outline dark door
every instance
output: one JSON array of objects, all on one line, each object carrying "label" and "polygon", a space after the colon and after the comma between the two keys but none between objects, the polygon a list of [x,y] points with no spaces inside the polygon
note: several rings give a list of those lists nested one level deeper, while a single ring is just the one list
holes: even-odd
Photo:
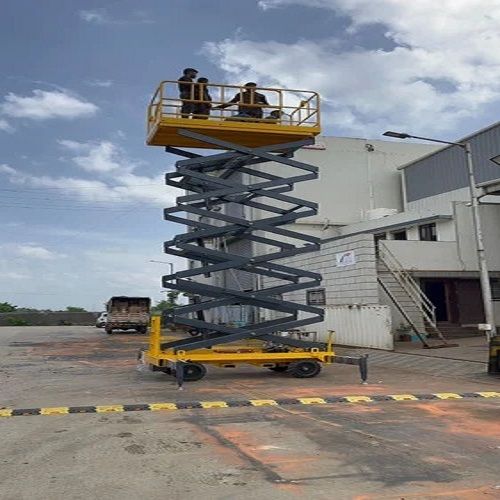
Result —
[{"label": "dark door", "polygon": [[423,281],[423,288],[424,292],[436,308],[436,319],[438,322],[450,320],[449,315],[446,292],[446,283],[443,281],[435,280]]},{"label": "dark door", "polygon": [[460,313],[460,321],[461,325],[482,323],[485,322],[484,309],[482,299],[481,289],[479,280],[462,279],[464,280],[457,280],[457,286],[458,306]]}]

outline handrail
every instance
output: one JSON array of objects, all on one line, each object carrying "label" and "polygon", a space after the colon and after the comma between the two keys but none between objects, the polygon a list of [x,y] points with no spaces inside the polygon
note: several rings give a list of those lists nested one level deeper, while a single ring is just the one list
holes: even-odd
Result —
[{"label": "handrail", "polygon": [[[312,97],[317,97],[319,100],[319,93],[314,91],[294,89],[283,89],[271,87],[264,87],[256,86],[254,90],[270,91],[281,92],[285,91],[297,94],[313,94],[309,99]],[[245,90],[245,85],[239,85],[223,84],[208,82],[210,83],[205,84],[209,87],[230,88]],[[180,82],[177,80],[162,80],[157,88],[157,92],[160,87],[170,83],[177,85]],[[196,82],[192,82],[192,84],[196,84]],[[153,101],[151,99],[150,103]]]},{"label": "handrail", "polygon": [[[147,125],[149,131],[165,118],[186,118],[218,120],[225,120],[303,127],[319,127],[320,121],[319,94],[313,91],[264,87],[252,87],[257,92],[273,93],[267,96],[269,104],[262,104],[253,102],[231,103],[228,91],[242,94],[248,90],[245,86],[213,83],[207,83],[198,88],[199,97],[196,93],[198,82],[181,82],[191,86],[189,99],[181,99],[178,90],[179,80],[163,80],[153,94],[148,105]],[[235,115],[233,110],[225,109],[236,105],[242,108],[259,109],[271,111],[276,110],[280,112],[278,117],[267,116],[263,118],[262,113],[253,113],[258,116],[245,116],[242,112]],[[207,106],[204,112],[198,113],[185,113],[185,103],[193,104],[192,108],[196,109],[196,104],[203,104]],[[205,100],[202,89],[207,89],[210,93],[214,94],[212,100]]]},{"label": "handrail", "polygon": [[[425,304],[427,305],[430,310],[436,310],[434,305],[421,289],[416,282],[406,270],[402,266],[399,261],[391,251],[384,245],[383,245],[385,253],[392,259],[392,266],[394,267],[389,270],[399,274],[402,278]],[[386,264],[389,264],[388,259],[384,259]],[[390,264],[386,267],[390,268]]]},{"label": "handrail", "polygon": [[415,304],[426,316],[429,322],[434,325],[435,323],[435,306],[431,303],[426,295],[420,290],[418,286],[407,273],[399,269],[391,268],[390,262],[384,261],[390,271],[405,291]]},{"label": "handrail", "polygon": [[396,257],[382,241],[379,241],[379,257],[394,277],[408,294],[415,304],[422,312],[428,321],[432,326],[436,327],[436,317],[435,312],[436,308],[434,305],[409,273],[404,269],[399,261]]}]

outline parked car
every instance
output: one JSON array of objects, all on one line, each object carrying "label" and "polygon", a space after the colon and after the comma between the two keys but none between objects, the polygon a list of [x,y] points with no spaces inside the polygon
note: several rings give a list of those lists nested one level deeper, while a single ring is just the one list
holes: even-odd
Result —
[{"label": "parked car", "polygon": [[111,298],[107,304],[107,317],[105,325],[105,330],[107,334],[111,334],[117,330],[135,330],[139,333],[146,334],[150,319],[150,312],[151,302],[150,298],[144,297],[135,297],[117,296]]},{"label": "parked car", "polygon": [[96,321],[96,327],[99,328],[104,328],[107,320],[107,317],[108,313],[106,312],[102,312],[98,317]]}]

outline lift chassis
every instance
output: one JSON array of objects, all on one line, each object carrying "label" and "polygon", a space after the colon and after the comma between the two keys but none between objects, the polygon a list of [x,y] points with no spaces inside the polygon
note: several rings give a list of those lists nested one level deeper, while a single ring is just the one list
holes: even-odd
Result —
[{"label": "lift chassis", "polygon": [[320,373],[322,365],[336,363],[358,365],[362,383],[366,383],[368,374],[367,355],[356,357],[335,355],[332,344],[333,332],[329,334],[328,342],[319,347],[305,348],[281,349],[285,352],[280,352],[274,347],[266,347],[263,343],[252,341],[246,343],[232,344],[226,347],[214,347],[210,349],[199,349],[188,351],[162,348],[161,317],[157,316],[152,318],[151,323],[149,345],[148,349],[140,353],[140,360],[143,365],[147,365],[152,371],[160,371],[176,377],[179,387],[186,381],[196,381],[202,379],[206,373],[206,365],[212,365],[224,368],[234,368],[241,364],[246,364],[266,368],[274,372],[290,374],[298,378],[311,378],[316,376]]}]

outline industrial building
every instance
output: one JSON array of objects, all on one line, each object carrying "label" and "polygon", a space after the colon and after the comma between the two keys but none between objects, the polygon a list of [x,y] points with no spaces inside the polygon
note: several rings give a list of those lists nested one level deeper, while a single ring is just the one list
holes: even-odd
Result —
[{"label": "industrial building", "polygon": [[[313,190],[320,203],[323,225],[320,220],[301,223],[304,231],[322,235],[322,250],[304,258],[296,257],[292,263],[322,272],[324,279],[321,288],[306,291],[305,296],[293,298],[325,306],[325,323],[318,329],[323,332],[332,328],[338,331],[338,341],[347,344],[390,349],[398,335],[409,330],[405,314],[422,330],[449,338],[481,334],[476,326],[484,321],[465,157],[460,147],[441,147],[351,139],[335,139],[323,138],[324,151],[313,151],[316,158],[308,160],[320,165],[322,179],[314,186],[305,184],[304,188]],[[468,140],[472,148],[477,181],[484,195],[480,209],[494,302],[495,318],[500,318],[500,256],[497,250],[500,243],[500,209],[491,193],[497,193],[500,168],[489,160],[500,152],[500,123],[461,139]],[[345,150],[349,147],[359,149],[356,165],[345,163]],[[329,171],[340,171],[344,174],[335,177],[335,182],[327,182]],[[398,163],[396,159],[406,154],[420,156]],[[391,146],[405,148],[409,150],[388,150]]]},{"label": "industrial building", "polygon": [[[287,264],[322,273],[323,281],[320,287],[287,295],[292,301],[324,307],[326,320],[312,329],[322,336],[329,330],[335,330],[337,343],[392,350],[395,340],[409,331],[407,317],[423,332],[450,338],[481,334],[476,326],[484,320],[464,154],[458,147],[438,147],[428,144],[346,138],[320,137],[314,146],[304,148],[296,154],[297,159],[320,167],[319,180],[299,184],[296,189],[296,195],[319,202],[318,215],[287,226],[287,228],[322,238],[321,251],[289,258]],[[466,137],[471,143],[478,181],[485,193],[495,191],[500,168],[488,160],[500,152],[500,123]],[[500,243],[500,207],[495,204],[495,196],[482,197],[481,215],[494,300],[500,299],[500,254],[494,250]],[[278,313],[239,306],[214,311],[214,321],[247,323],[266,319]],[[231,288],[254,289],[272,284],[272,279],[259,283],[245,272],[215,273],[207,279]],[[271,250],[263,245],[246,242],[244,248],[226,246],[229,252],[258,255]],[[265,164],[266,172],[279,173],[279,165]],[[253,220],[263,216],[253,210],[247,217]],[[496,317],[500,319],[500,302],[495,302]]]}]

